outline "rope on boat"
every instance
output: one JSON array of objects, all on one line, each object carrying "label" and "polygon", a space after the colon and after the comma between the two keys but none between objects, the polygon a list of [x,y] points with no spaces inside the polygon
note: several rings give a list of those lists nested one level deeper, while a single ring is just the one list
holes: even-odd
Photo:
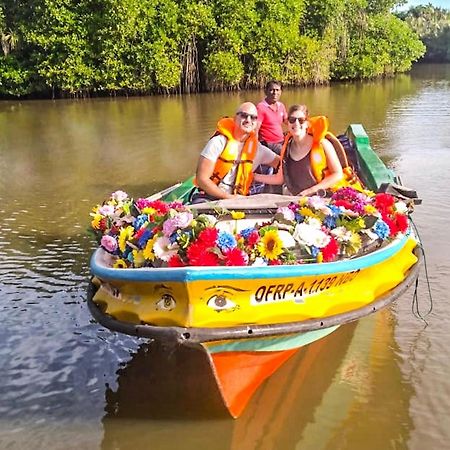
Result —
[{"label": "rope on boat", "polygon": [[425,275],[427,286],[429,301],[429,306],[428,311],[424,314],[420,311],[418,290],[419,280],[418,276],[415,282],[415,287],[413,295],[412,306],[412,312],[415,317],[423,321],[427,325],[426,317],[432,312],[433,308],[433,301],[431,289],[428,272],[425,252],[424,248],[421,243],[422,241],[419,234],[417,227],[410,216],[410,220],[412,224],[417,237],[418,237],[419,243],[418,247],[423,259]]}]

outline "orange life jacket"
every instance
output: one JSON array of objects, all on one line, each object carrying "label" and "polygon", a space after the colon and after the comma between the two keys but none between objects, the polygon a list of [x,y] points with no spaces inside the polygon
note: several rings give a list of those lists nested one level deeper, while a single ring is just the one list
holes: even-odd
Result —
[{"label": "orange life jacket", "polygon": [[240,156],[238,149],[239,143],[233,136],[233,132],[235,124],[233,118],[224,118],[218,121],[215,135],[221,134],[226,137],[227,141],[226,145],[224,149],[216,162],[211,180],[218,185],[229,172],[232,168],[234,164],[238,164],[236,176],[232,190],[232,194],[248,195],[253,179],[253,170],[252,172],[253,163],[258,147],[258,141],[255,133],[251,133],[244,143]]},{"label": "orange life jacket", "polygon": [[[333,191],[346,186],[350,186],[361,191],[363,188],[357,176],[348,162],[345,151],[336,136],[328,131],[329,122],[327,116],[315,116],[308,119],[309,125],[308,130],[308,134],[312,135],[313,139],[312,147],[310,151],[310,159],[311,171],[318,184],[329,173],[326,155],[321,143],[324,138],[328,139],[335,148],[343,169],[343,178],[330,188]],[[288,133],[285,138],[280,157],[284,165],[286,149],[292,137],[292,133]],[[335,147],[340,146],[339,150]]]}]

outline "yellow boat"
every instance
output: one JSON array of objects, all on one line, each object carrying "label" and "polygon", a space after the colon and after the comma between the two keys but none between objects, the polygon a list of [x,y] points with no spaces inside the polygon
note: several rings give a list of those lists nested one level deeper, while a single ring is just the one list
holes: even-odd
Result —
[{"label": "yellow boat", "polygon": [[[225,404],[233,417],[239,416],[256,388],[301,347],[332,333],[338,326],[375,312],[392,302],[416,280],[421,254],[412,228],[408,227],[392,239],[345,258],[330,262],[316,262],[301,264],[261,265],[235,266],[198,266],[166,267],[114,268],[116,257],[100,247],[91,258],[91,271],[94,277],[92,295],[87,299],[92,314],[102,325],[119,332],[153,339],[173,346],[188,345],[203,348],[207,355]],[[240,236],[248,227],[265,224],[273,219],[275,211],[300,199],[268,194],[239,202],[223,201],[197,207],[197,214],[213,214],[220,210],[245,210],[245,218],[238,218],[231,214],[219,215],[215,228]],[[415,195],[399,185],[393,173],[387,169],[371,148],[367,135],[361,125],[352,125],[346,132],[355,154],[349,155],[363,184],[374,191],[390,191],[412,203]],[[176,200],[186,201],[192,189],[192,178],[154,196],[168,202]]]}]

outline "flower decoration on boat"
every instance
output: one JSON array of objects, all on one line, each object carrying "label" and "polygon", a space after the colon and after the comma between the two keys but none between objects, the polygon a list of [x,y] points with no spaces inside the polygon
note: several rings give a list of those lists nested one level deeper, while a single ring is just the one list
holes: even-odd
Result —
[{"label": "flower decoration on boat", "polygon": [[[124,191],[116,191],[104,203],[93,208],[91,226],[100,246],[113,257],[113,268],[207,266],[254,266],[327,262],[358,256],[375,249],[408,231],[410,206],[386,193],[361,192],[347,186],[338,190],[329,199],[316,196],[302,198],[298,201],[279,207],[265,223],[248,221],[245,213],[238,211],[218,211],[214,214],[207,214],[178,202],[165,202],[148,198],[131,199]],[[244,218],[251,226],[236,226]]]}]

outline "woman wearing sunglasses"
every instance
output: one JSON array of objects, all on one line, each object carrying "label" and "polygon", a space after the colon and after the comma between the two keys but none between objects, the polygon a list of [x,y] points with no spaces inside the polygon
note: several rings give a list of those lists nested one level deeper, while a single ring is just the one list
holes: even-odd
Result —
[{"label": "woman wearing sunglasses", "polygon": [[309,118],[307,107],[303,105],[292,105],[288,112],[288,133],[285,138],[280,157],[282,162],[280,169],[275,175],[254,174],[254,181],[275,185],[284,185],[284,190],[286,194],[305,196],[320,194],[331,188],[335,188],[340,185],[344,176],[342,167],[332,143],[325,138],[328,131],[328,119],[323,116]]}]

